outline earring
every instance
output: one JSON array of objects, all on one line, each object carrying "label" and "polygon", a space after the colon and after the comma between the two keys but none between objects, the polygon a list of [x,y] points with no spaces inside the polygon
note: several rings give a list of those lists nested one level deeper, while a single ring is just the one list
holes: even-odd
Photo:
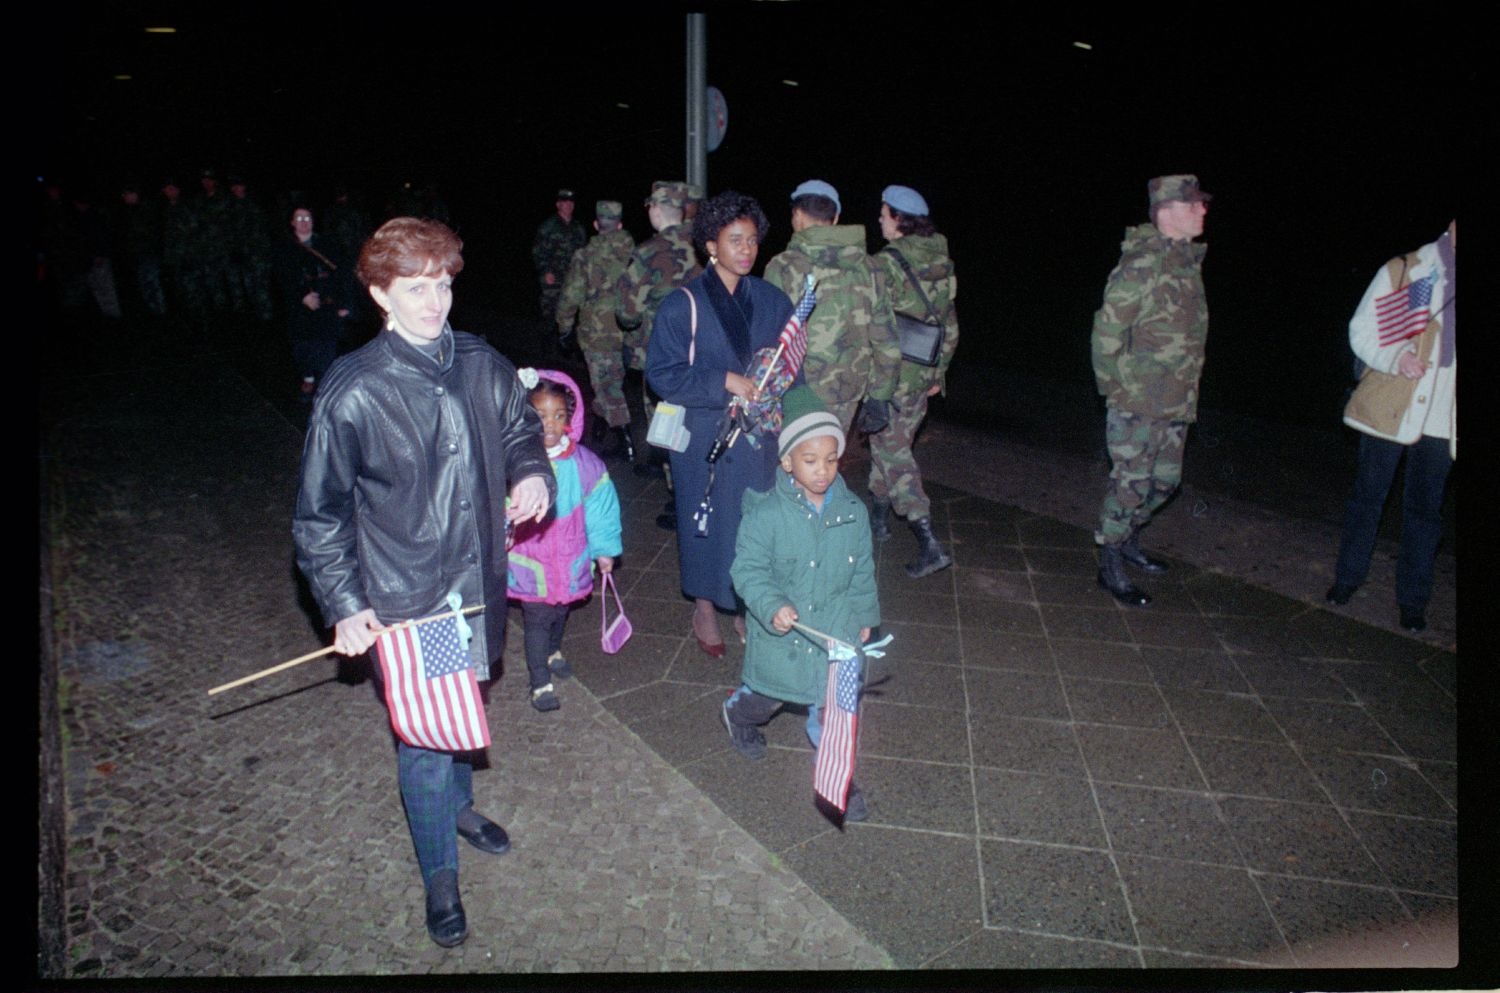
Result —
[{"label": "earring", "polygon": [[396,329],[396,324],[393,313],[387,315],[387,319],[385,325],[386,330],[395,331]]}]

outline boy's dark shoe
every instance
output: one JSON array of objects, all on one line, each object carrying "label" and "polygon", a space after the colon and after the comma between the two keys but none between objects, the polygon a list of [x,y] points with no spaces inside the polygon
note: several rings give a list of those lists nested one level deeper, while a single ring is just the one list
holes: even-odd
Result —
[{"label": "boy's dark shoe", "polygon": [[764,759],[767,750],[766,740],[762,732],[755,727],[741,727],[733,723],[729,714],[729,705],[727,700],[721,707],[721,716],[734,748],[742,755],[753,760]]},{"label": "boy's dark shoe", "polygon": [[846,804],[843,819],[846,823],[857,823],[866,821],[869,815],[867,804],[862,792],[857,785],[851,782],[846,799]]}]

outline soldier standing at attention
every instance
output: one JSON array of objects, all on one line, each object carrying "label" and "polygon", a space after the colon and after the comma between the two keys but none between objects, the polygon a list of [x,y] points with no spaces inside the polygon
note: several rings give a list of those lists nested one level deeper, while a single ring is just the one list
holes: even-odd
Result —
[{"label": "soldier standing at attention", "polygon": [[629,432],[630,416],[624,393],[623,333],[616,320],[616,289],[636,248],[630,233],[622,228],[622,203],[605,200],[596,202],[595,238],[573,254],[562,288],[557,310],[558,335],[564,339],[573,329],[576,317],[579,346],[584,354],[594,392],[593,411],[605,421],[626,455],[634,461],[633,447]]},{"label": "soldier standing at attention", "polygon": [[805,379],[847,435],[861,400],[869,396],[861,427],[877,431],[885,427],[889,420],[886,408],[894,392],[901,361],[900,346],[887,298],[878,291],[875,265],[867,254],[864,226],[838,224],[842,207],[835,187],[821,180],[808,180],[793,190],[791,202],[792,236],[785,251],[768,261],[764,278],[794,299],[800,298],[807,273],[816,276],[818,303],[807,323],[808,348],[803,367]]},{"label": "soldier standing at attention", "polygon": [[533,260],[539,282],[540,293],[539,306],[543,319],[549,322],[553,321],[566,272],[573,253],[584,246],[586,238],[582,225],[573,219],[575,205],[573,190],[559,188],[555,204],[556,213],[544,220],[538,228],[532,250]]},{"label": "soldier standing at attention", "polygon": [[1201,191],[1194,175],[1168,175],[1148,182],[1148,207],[1152,221],[1126,230],[1120,261],[1108,277],[1102,306],[1095,314],[1092,336],[1092,358],[1098,391],[1107,401],[1106,437],[1112,468],[1094,541],[1101,546],[1098,582],[1121,603],[1143,607],[1151,598],[1134,585],[1123,568],[1127,564],[1149,574],[1165,572],[1168,565],[1145,554],[1139,546],[1139,531],[1179,487],[1187,428],[1196,418],[1198,386],[1204,362],[1208,317],[1201,267],[1206,246],[1192,241],[1203,232],[1209,194]]}]

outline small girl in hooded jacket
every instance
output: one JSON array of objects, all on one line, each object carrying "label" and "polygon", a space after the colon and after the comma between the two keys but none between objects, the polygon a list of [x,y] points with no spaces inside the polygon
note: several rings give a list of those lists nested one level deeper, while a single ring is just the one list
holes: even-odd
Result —
[{"label": "small girl in hooded jacket", "polygon": [[608,574],[622,550],[619,500],[606,468],[598,456],[580,444],[584,422],[584,407],[578,385],[565,373],[550,370],[521,369],[518,376],[529,391],[529,401],[541,419],[543,439],[557,482],[556,510],[543,521],[517,525],[509,551],[508,596],[520,602],[524,625],[524,643],[533,707],[539,711],[554,711],[561,707],[551,679],[568,679],[573,672],[560,650],[570,605],[588,598],[593,588],[593,566]]}]

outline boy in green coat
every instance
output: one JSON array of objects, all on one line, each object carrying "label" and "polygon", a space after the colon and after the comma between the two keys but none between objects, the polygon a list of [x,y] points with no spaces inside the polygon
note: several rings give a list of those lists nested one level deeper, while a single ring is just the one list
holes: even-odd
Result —
[{"label": "boy in green coat", "polygon": [[[828,677],[828,645],[791,627],[795,621],[851,644],[863,644],[880,621],[869,518],[864,504],[849,491],[837,469],[846,441],[839,423],[808,386],[796,386],[783,397],[783,426],[778,443],[782,467],[770,492],[746,491],[731,578],[750,618],[741,687],[724,703],[721,714],[735,749],[752,760],[765,757],[766,739],[760,730],[785,703],[808,707],[807,734],[816,748],[821,736],[820,712]],[[864,821],[868,809],[857,787],[851,783],[844,820]]]}]

